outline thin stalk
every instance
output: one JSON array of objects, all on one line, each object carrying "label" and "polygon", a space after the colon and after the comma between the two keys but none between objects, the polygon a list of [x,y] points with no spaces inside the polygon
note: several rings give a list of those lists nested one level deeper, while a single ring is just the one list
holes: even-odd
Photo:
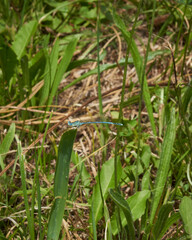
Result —
[{"label": "thin stalk", "polygon": [[99,55],[100,50],[99,45],[100,29],[100,11],[99,0],[97,2],[97,61],[98,77],[98,90],[99,106],[99,110],[101,118],[103,119],[103,112],[102,99],[101,88],[100,71],[100,53]]},{"label": "thin stalk", "polygon": [[[137,22],[138,17],[140,13],[141,7],[143,1],[141,0],[139,4],[138,10],[136,14],[135,21],[133,25],[133,27],[131,31],[130,44],[128,44],[128,46],[126,54],[124,69],[123,82],[121,95],[121,99],[119,113],[119,121],[117,122],[120,122],[123,117],[123,109],[124,99],[126,83],[127,70],[128,60],[130,49],[132,39],[133,35]],[[115,187],[117,191],[117,159],[119,147],[120,135],[119,131],[117,131],[116,143],[115,148],[115,157],[114,162],[115,180]]]},{"label": "thin stalk", "polygon": [[147,62],[148,57],[148,53],[150,49],[150,44],[152,33],[153,28],[154,24],[155,15],[156,5],[156,0],[154,0],[153,3],[153,8],[152,19],[150,27],[148,42],[147,47],[146,54],[145,56],[143,68],[141,70],[141,75],[142,79],[141,84],[141,91],[139,101],[139,107],[138,124],[138,149],[136,163],[136,174],[135,189],[136,193],[138,191],[139,183],[138,171],[140,159],[141,152],[140,148],[141,144],[142,133],[141,124],[141,110],[142,106],[143,92],[144,78],[145,74],[145,70]]},{"label": "thin stalk", "polygon": [[179,43],[181,36],[181,35],[183,28],[184,19],[186,15],[187,8],[188,2],[188,0],[187,1],[185,5],[184,12],[183,12],[181,21],[178,35],[177,36],[176,46],[175,53],[177,54]]},{"label": "thin stalk", "polygon": [[[103,113],[102,98],[101,87],[100,70],[100,50],[99,45],[100,29],[100,11],[99,0],[97,0],[97,63],[98,85],[98,93],[99,105],[99,109],[100,117],[102,120],[103,122]],[[105,139],[103,129],[101,132],[101,145],[103,146],[105,143]],[[106,155],[106,151],[103,151],[102,154],[102,162],[103,164]]]}]

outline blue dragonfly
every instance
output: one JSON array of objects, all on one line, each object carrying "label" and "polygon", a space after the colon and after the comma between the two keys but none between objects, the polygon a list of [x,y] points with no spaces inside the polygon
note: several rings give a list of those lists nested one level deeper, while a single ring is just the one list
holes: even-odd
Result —
[{"label": "blue dragonfly", "polygon": [[68,121],[68,126],[75,127],[79,127],[86,124],[97,124],[95,123],[102,124],[110,124],[114,125],[123,126],[123,124],[121,123],[107,122],[102,121],[88,122],[84,122],[76,121],[74,122]]}]

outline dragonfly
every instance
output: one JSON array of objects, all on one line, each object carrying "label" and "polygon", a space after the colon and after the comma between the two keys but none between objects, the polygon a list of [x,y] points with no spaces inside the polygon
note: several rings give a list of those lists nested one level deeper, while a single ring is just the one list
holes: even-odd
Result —
[{"label": "dragonfly", "polygon": [[86,124],[97,124],[95,123],[102,124],[110,124],[114,125],[123,126],[123,124],[121,123],[107,122],[102,121],[88,122],[75,121],[75,122],[68,121],[68,126],[75,127],[79,127]]}]

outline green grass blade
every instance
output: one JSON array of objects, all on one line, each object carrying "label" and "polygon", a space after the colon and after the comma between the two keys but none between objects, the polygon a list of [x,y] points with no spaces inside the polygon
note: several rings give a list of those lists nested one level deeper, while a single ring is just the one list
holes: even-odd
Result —
[{"label": "green grass blade", "polygon": [[[151,192],[149,190],[145,190],[143,191],[139,191],[134,194],[127,199],[127,202],[131,210],[133,221],[135,221],[141,218],[144,214],[146,210],[147,205],[147,201],[150,197],[151,196]],[[115,213],[112,217],[112,222],[111,220],[112,228],[112,232],[115,236],[118,232],[117,223]],[[120,214],[121,218],[121,223],[122,227],[125,227],[126,223],[126,219],[121,210]]]},{"label": "green grass blade", "polygon": [[92,223],[93,235],[93,239],[96,240],[97,240],[97,233],[95,219],[93,207],[93,202],[92,200],[91,209],[91,213],[92,219],[91,217]]},{"label": "green grass blade", "polygon": [[[134,39],[132,39],[130,49],[131,53],[138,77],[140,84],[142,84],[142,80],[143,64],[143,60],[139,53],[139,51],[135,42]],[[155,123],[153,115],[153,111],[152,106],[150,99],[150,94],[146,78],[145,74],[144,76],[143,87],[143,93],[144,99],[148,113],[148,114],[151,124],[152,129],[155,136],[157,135],[156,130]],[[114,12],[113,16],[115,24],[121,31],[128,45],[130,42],[131,35],[127,30],[124,23],[123,22],[118,15]]]},{"label": "green grass blade", "polygon": [[113,239],[112,236],[112,231],[110,217],[109,210],[107,205],[105,201],[104,204],[104,213],[105,221],[106,225],[105,230],[107,237],[108,240],[112,240]]},{"label": "green grass blade", "polygon": [[[99,108],[99,112],[102,119],[103,117],[103,111],[102,100],[101,87],[100,70],[100,53],[99,44],[100,28],[100,7],[99,0],[97,0],[97,65],[98,73],[97,71],[98,77],[98,92]],[[103,131],[102,134],[103,136]]]},{"label": "green grass blade", "polygon": [[15,136],[18,146],[18,152],[20,167],[21,176],[22,188],[24,199],[25,208],[27,217],[29,231],[30,239],[35,239],[34,228],[34,219],[32,215],[31,217],[28,201],[27,191],[26,180],[24,164],[24,155],[22,153],[21,143],[18,138],[16,134]]},{"label": "green grass blade", "polygon": [[166,204],[162,206],[161,206],[158,216],[158,217],[153,229],[153,235],[154,239],[159,239],[159,234],[160,236],[161,231],[164,227],[167,219],[168,219],[169,215],[173,208],[172,204]]},{"label": "green grass blade", "polygon": [[48,240],[55,240],[59,238],[59,232],[60,234],[62,220],[64,213],[65,205],[67,197],[68,191],[68,184],[69,172],[70,162],[73,145],[75,138],[77,130],[78,129],[73,129],[64,133],[62,137],[59,145],[58,158],[56,169],[54,184],[54,194],[55,200],[52,208],[48,225]]},{"label": "green grass blade", "polygon": [[167,128],[162,147],[160,158],[160,163],[157,175],[155,186],[155,192],[153,198],[151,211],[150,220],[150,224],[152,224],[156,213],[159,202],[163,192],[164,188],[165,187],[168,174],[170,165],[171,157],[173,149],[173,144],[175,139],[176,125],[175,113],[175,109],[173,108]]},{"label": "green grass blade", "polygon": [[177,220],[178,222],[181,218],[180,214],[179,212],[175,213],[175,211],[166,221],[164,225],[163,229],[161,229],[161,232],[158,237],[157,240],[161,240],[168,230],[172,228],[170,227],[174,227],[172,226],[177,223]]},{"label": "green grass blade", "polygon": [[53,98],[55,95],[59,85],[65,72],[66,71],[69,64],[72,58],[73,54],[75,50],[78,39],[77,36],[75,39],[68,44],[65,50],[64,56],[63,57],[59,65],[56,73],[55,78],[52,85],[51,92],[49,97],[48,104],[49,106],[52,102]]},{"label": "green grass blade", "polygon": [[12,45],[12,49],[13,49],[17,56],[18,60],[22,59],[21,58],[25,53],[26,48],[32,36],[36,30],[38,25],[38,22],[35,20],[33,20],[23,25],[18,32],[15,37],[15,39]]},{"label": "green grass blade", "polygon": [[191,198],[185,196],[185,198],[184,196],[181,202],[180,207],[180,209],[179,207],[180,212],[184,225],[185,230],[188,235],[189,235],[190,239],[192,238],[192,202]]},{"label": "green grass blade", "polygon": [[47,58],[45,70],[46,75],[45,75],[43,88],[42,89],[41,96],[40,105],[43,105],[48,98],[51,87],[55,77],[55,75],[57,68],[58,64],[59,48],[59,41],[58,38],[55,42],[55,43],[51,52],[50,56],[49,58],[48,52],[46,56]]},{"label": "green grass blade", "polygon": [[73,152],[72,155],[72,161],[75,165],[75,168],[77,168],[77,171],[80,173],[81,177],[81,181],[84,187],[84,191],[86,196],[88,197],[89,196],[90,184],[91,175],[89,173],[86,168],[84,161],[77,153]]},{"label": "green grass blade", "polygon": [[111,189],[109,191],[110,196],[116,204],[117,205],[122,209],[127,221],[128,228],[128,232],[129,238],[130,239],[134,240],[135,238],[135,232],[133,220],[131,211],[129,205],[125,199],[117,192]]},{"label": "green grass blade", "polygon": [[35,174],[33,187],[34,189],[34,185],[37,190],[37,196],[38,212],[38,218],[40,233],[40,237],[39,235],[40,240],[43,239],[41,228],[42,230],[41,216],[42,218],[41,211],[41,193],[40,186],[39,171],[38,167],[40,162],[41,168],[42,166],[42,162],[41,157],[42,159],[42,153],[45,141],[45,139],[47,135],[47,133],[50,123],[53,113],[54,112],[51,112],[44,134],[43,139],[42,141],[40,150],[38,152],[38,158],[35,162]]},{"label": "green grass blade", "polygon": [[41,147],[38,152],[38,156],[37,165],[39,166],[40,163],[41,168],[46,166],[43,166],[42,159],[42,153],[45,141],[47,134],[47,132],[49,128],[50,123],[53,113],[54,112],[51,112],[48,122],[46,125],[45,132],[44,130],[44,135],[42,140]]},{"label": "green grass blade", "polygon": [[192,98],[192,81],[189,86],[187,86],[183,96],[182,98],[182,102],[183,114],[186,114],[187,109]]},{"label": "green grass blade", "polygon": [[[82,80],[92,75],[97,74],[98,70],[99,69],[95,68],[83,74],[78,78],[73,81],[64,87],[63,90],[65,90],[78,83]],[[118,65],[123,66],[125,65],[125,59],[121,59],[118,63],[119,64],[113,63],[108,63],[100,65],[100,73],[101,73],[106,70],[118,67]],[[153,60],[156,56],[161,55],[164,53],[168,53],[169,51],[165,50],[167,51],[158,51],[150,53],[149,52],[148,61]],[[128,58],[128,63],[132,64],[133,62],[134,64],[132,56]],[[70,70],[69,68],[68,70]]]},{"label": "green grass blade", "polygon": [[41,240],[43,239],[42,234],[42,229],[41,216],[42,218],[41,211],[41,194],[40,185],[39,172],[37,162],[36,160],[35,168],[36,166],[35,171],[36,179],[37,195],[38,212],[38,220],[40,233],[38,234],[40,235],[39,238]]},{"label": "green grass blade", "polygon": [[0,165],[3,171],[4,167],[4,165],[3,161],[6,155],[4,155],[2,156],[1,154],[3,154],[7,153],[9,149],[14,138],[15,132],[15,125],[16,124],[12,123],[8,131],[8,132],[0,145],[0,161]]}]

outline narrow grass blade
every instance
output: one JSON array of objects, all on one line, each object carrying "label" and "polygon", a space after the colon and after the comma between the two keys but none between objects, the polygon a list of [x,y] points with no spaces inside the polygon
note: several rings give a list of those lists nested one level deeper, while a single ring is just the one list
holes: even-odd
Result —
[{"label": "narrow grass blade", "polygon": [[161,197],[165,186],[170,166],[171,157],[173,149],[173,144],[175,139],[176,125],[175,113],[175,109],[173,108],[171,113],[170,120],[167,127],[166,132],[163,143],[160,158],[160,163],[157,175],[155,186],[155,192],[153,198],[151,212],[150,220],[150,224],[153,224],[153,222],[157,209]]},{"label": "narrow grass blade", "polygon": [[[94,69],[93,69],[89,71],[84,74],[83,74],[78,78],[73,81],[67,85],[65,86],[63,90],[65,90],[78,83],[84,79],[92,75],[97,74],[98,69],[96,68]],[[118,63],[119,64],[113,63],[108,63],[100,65],[100,73],[109,69],[116,68],[118,65],[123,66],[124,66],[125,62],[125,59],[121,59]],[[166,51],[163,52],[157,51],[155,53],[151,54],[149,52],[148,61],[149,61],[153,59],[157,56],[163,54],[161,53],[166,53]],[[132,64],[133,62],[133,58],[131,57],[128,58],[128,63]],[[69,70],[68,68],[67,70]],[[70,65],[69,66],[70,68]]]},{"label": "narrow grass blade", "polygon": [[45,74],[46,73],[44,80],[44,83],[41,94],[40,105],[43,105],[46,101],[48,98],[49,94],[51,90],[50,90],[55,77],[55,75],[57,68],[58,64],[59,48],[59,41],[58,39],[56,40],[50,55],[50,57],[48,53],[46,55],[47,62],[46,60]]},{"label": "narrow grass blade", "polygon": [[42,141],[40,150],[38,152],[38,156],[37,165],[39,166],[40,163],[41,168],[46,166],[43,166],[42,159],[42,153],[45,141],[46,135],[47,137],[47,132],[49,128],[50,123],[53,113],[54,112],[51,112],[48,122],[46,125],[45,132],[44,130],[44,135]]},{"label": "narrow grass blade", "polygon": [[93,207],[93,200],[92,202],[91,208],[91,212],[92,220],[91,218],[92,222],[93,235],[93,239],[96,240],[97,240],[97,233],[95,219]]},{"label": "narrow grass blade", "polygon": [[[39,162],[42,168],[42,162],[41,157],[42,159],[42,153],[45,140],[50,123],[53,113],[54,112],[51,112],[44,134],[43,139],[42,141],[40,150],[38,152],[38,158],[35,162],[35,174],[33,188],[35,188],[37,189],[37,196],[38,212],[38,217],[40,233],[39,239],[41,240],[43,239],[42,229],[41,216],[42,218],[41,211],[41,191],[40,187],[39,172],[39,168],[38,170]],[[35,189],[33,189],[34,192]]]},{"label": "narrow grass blade", "polygon": [[[14,138],[15,132],[15,125],[16,124],[12,123],[8,131],[8,132],[0,145],[0,165],[3,171],[4,167],[4,163],[3,161],[9,149]],[[5,155],[1,155],[1,154],[5,154]]]},{"label": "narrow grass blade", "polygon": [[22,187],[24,199],[25,208],[27,217],[29,231],[30,239],[35,239],[34,228],[34,218],[30,213],[30,211],[28,201],[27,191],[26,180],[24,164],[24,155],[22,154],[21,143],[16,135],[15,137],[18,145],[18,152],[20,167],[21,177]]},{"label": "narrow grass blade", "polygon": [[104,210],[105,224],[106,222],[105,226],[106,224],[105,231],[105,239],[111,240],[113,239],[112,236],[112,231],[110,217],[109,210],[107,206],[106,202],[104,202]]},{"label": "narrow grass blade", "polygon": [[[147,201],[150,197],[151,196],[151,192],[149,190],[145,190],[143,191],[139,191],[135,193],[135,194],[131,196],[126,200],[131,210],[133,221],[135,221],[141,218],[144,214],[146,210],[147,205]],[[118,229],[117,224],[115,213],[114,214],[112,217],[111,223],[112,225],[112,231],[113,235],[116,235],[118,233]],[[122,228],[123,227],[125,227],[126,223],[126,219],[122,211],[120,211],[121,221]]]},{"label": "narrow grass blade", "polygon": [[187,86],[184,94],[182,100],[183,114],[185,114],[187,110],[189,104],[192,98],[192,81],[189,86]]},{"label": "narrow grass blade", "polygon": [[172,226],[177,223],[181,218],[180,214],[179,212],[175,213],[175,211],[166,221],[164,225],[163,229],[161,229],[161,231],[157,239],[156,237],[155,239],[159,240],[163,239],[163,237],[166,233],[166,232],[172,228],[170,227],[174,227]]},{"label": "narrow grass blade", "polygon": [[181,202],[180,207],[181,208],[179,208],[182,219],[184,224],[184,228],[187,234],[189,235],[190,239],[192,239],[192,202],[191,198],[185,196],[185,198],[184,196]]},{"label": "narrow grass blade", "polygon": [[[97,8],[97,65],[98,73],[97,71],[98,77],[98,87],[97,91],[98,91],[99,109],[100,116],[102,119],[103,115],[103,108],[102,101],[101,86],[100,73],[101,75],[100,68],[100,53],[99,44],[100,28],[100,5],[98,0],[97,2],[97,6],[96,4]],[[103,141],[103,145],[104,143],[104,136],[103,136],[101,138]],[[100,133],[103,135],[103,131]]]},{"label": "narrow grass blade", "polygon": [[158,216],[157,220],[153,229],[153,235],[154,239],[159,239],[159,234],[160,236],[161,231],[164,227],[167,219],[168,219],[169,215],[173,208],[172,204],[166,204],[162,206],[161,206]]},{"label": "narrow grass blade", "polygon": [[81,177],[81,181],[84,187],[84,191],[87,197],[88,197],[90,189],[90,181],[91,177],[85,166],[85,164],[81,157],[76,153],[73,152],[72,155],[72,160],[75,165],[75,168],[76,166],[78,172],[80,173]]},{"label": "narrow grass blade", "polygon": [[48,104],[49,106],[52,102],[54,95],[55,97],[56,92],[64,74],[67,69],[72,57],[75,50],[78,39],[78,37],[74,37],[74,40],[70,42],[67,46],[65,50],[64,55],[61,61],[58,66],[57,72],[56,72],[54,80],[51,87],[51,90],[48,102]]},{"label": "narrow grass blade", "polygon": [[19,61],[24,54],[26,48],[30,40],[30,39],[36,30],[38,23],[36,20],[33,20],[23,25],[18,32],[15,37],[15,39],[12,45],[12,49],[13,49],[17,56],[17,57]]},{"label": "narrow grass blade", "polygon": [[133,220],[131,211],[129,205],[125,199],[117,192],[111,189],[109,191],[110,196],[116,204],[117,205],[122,209],[127,221],[128,229],[128,231],[129,239],[134,240],[135,238],[135,232]]},{"label": "narrow grass blade", "polygon": [[[131,35],[127,30],[125,25],[124,23],[116,13],[114,12],[113,16],[115,24],[119,28],[123,35],[128,45],[131,42],[130,50],[136,70],[140,84],[142,83],[143,61],[143,60],[140,54],[134,39],[133,40],[132,38],[130,42]],[[144,99],[148,113],[149,118],[150,120],[152,129],[155,136],[157,135],[156,130],[155,123],[153,115],[153,111],[152,106],[150,99],[150,94],[146,78],[145,74],[144,76],[143,89],[143,93]]]},{"label": "narrow grass blade", "polygon": [[78,129],[73,129],[64,133],[62,137],[59,145],[58,158],[56,169],[54,187],[54,196],[55,198],[54,203],[52,208],[48,225],[48,240],[57,240],[59,237],[59,232],[60,234],[62,220],[64,213],[65,205],[67,197],[68,191],[68,184],[69,172],[70,162],[73,145],[75,138],[77,130]]}]

